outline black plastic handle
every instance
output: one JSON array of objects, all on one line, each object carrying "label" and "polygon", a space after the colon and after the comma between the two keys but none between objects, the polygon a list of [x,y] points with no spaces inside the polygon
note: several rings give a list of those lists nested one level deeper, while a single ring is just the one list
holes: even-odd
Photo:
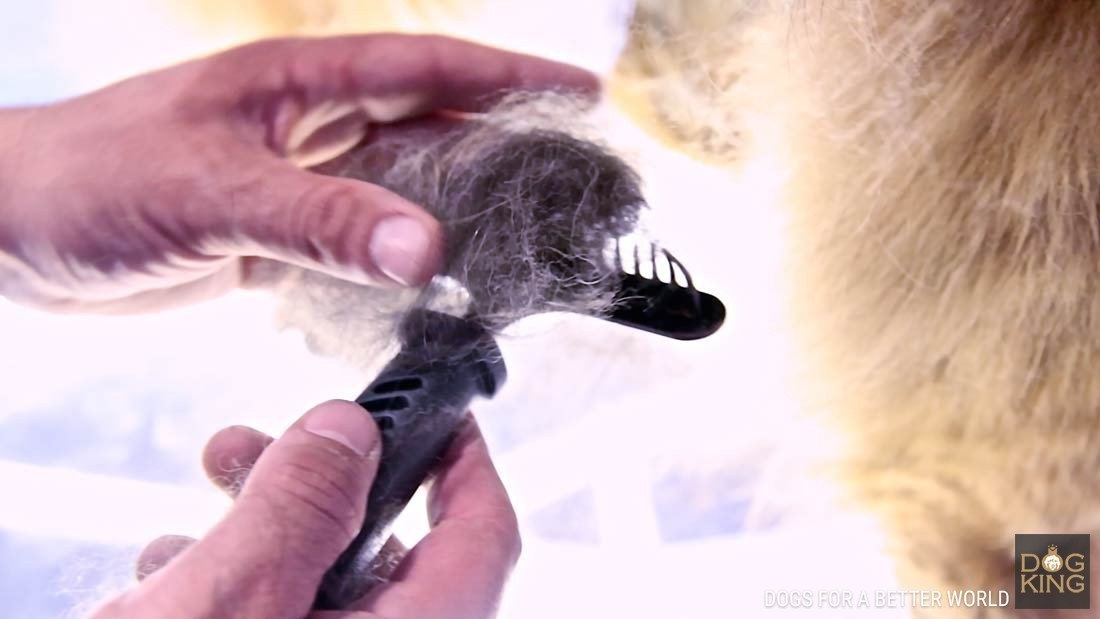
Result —
[{"label": "black plastic handle", "polygon": [[318,610],[339,610],[366,594],[379,581],[370,573],[374,562],[389,535],[393,522],[440,460],[464,417],[470,401],[476,396],[492,397],[506,379],[506,369],[500,352],[490,333],[472,321],[428,310],[416,310],[406,320],[401,335],[402,349],[356,401],[371,414],[381,431],[383,450],[376,478],[369,495],[364,525],[360,532],[323,579],[314,606]]}]

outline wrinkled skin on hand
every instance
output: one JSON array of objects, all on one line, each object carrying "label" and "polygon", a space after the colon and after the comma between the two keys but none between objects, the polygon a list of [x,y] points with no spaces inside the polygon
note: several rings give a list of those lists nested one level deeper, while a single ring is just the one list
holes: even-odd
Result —
[{"label": "wrinkled skin on hand", "polygon": [[277,619],[323,618],[360,619],[484,619],[495,615],[505,582],[521,551],[516,517],[473,418],[469,416],[432,481],[428,499],[431,532],[408,552],[393,538],[383,550],[382,572],[387,579],[346,611],[309,611],[322,577],[361,527],[368,492],[378,464],[380,441],[374,421],[353,403],[334,401],[320,405],[301,418],[278,441],[244,426],[229,427],[215,435],[204,450],[204,466],[213,482],[236,498],[230,511],[201,541],[172,535],[159,538],[143,551],[138,561],[139,586],[102,606],[93,619],[144,617],[203,619],[226,617]]},{"label": "wrinkled skin on hand", "polygon": [[138,311],[179,305],[213,297],[240,285],[255,283],[259,260],[296,265],[364,284],[417,286],[426,282],[439,267],[444,242],[437,222],[415,204],[372,184],[314,174],[295,164],[315,159],[294,150],[303,147],[302,128],[319,114],[331,122],[318,128],[323,143],[358,138],[378,123],[448,113],[481,111],[504,89],[561,88],[591,93],[599,87],[594,76],[580,69],[442,37],[393,35],[363,35],[320,39],[284,39],[259,42],[128,80],[86,95],[47,106],[0,111],[0,294],[25,304],[56,311]]}]

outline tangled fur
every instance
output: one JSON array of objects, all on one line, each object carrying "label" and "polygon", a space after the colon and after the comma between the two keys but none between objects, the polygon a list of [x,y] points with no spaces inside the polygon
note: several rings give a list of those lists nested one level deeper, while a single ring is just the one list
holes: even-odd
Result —
[{"label": "tangled fur", "polygon": [[419,293],[366,288],[339,282],[313,274],[302,274],[297,284],[284,290],[288,323],[307,332],[316,350],[325,354],[340,354],[361,366],[373,368],[405,313],[415,307],[426,307],[469,316],[494,332],[532,314],[554,311],[601,315],[611,308],[619,271],[609,256],[614,240],[634,230],[644,201],[638,176],[626,162],[598,142],[593,129],[584,125],[585,103],[564,94],[514,95],[483,116],[459,121],[446,119],[420,120],[381,130],[347,154],[320,167],[318,171],[376,183],[428,209],[441,223],[448,239],[441,280]]}]

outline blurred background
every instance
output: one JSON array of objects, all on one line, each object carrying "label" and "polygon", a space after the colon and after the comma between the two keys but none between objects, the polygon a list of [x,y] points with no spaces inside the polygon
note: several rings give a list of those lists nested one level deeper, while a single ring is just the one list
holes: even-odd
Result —
[{"label": "blurred background", "polygon": [[[765,591],[891,589],[891,569],[876,551],[879,539],[873,525],[830,507],[830,489],[813,476],[812,459],[834,447],[827,432],[796,415],[789,382],[789,349],[782,324],[782,220],[772,203],[782,167],[763,155],[734,173],[705,166],[661,147],[620,117],[607,125],[609,139],[636,161],[645,179],[652,210],[648,228],[690,269],[699,287],[724,299],[730,315],[722,332],[701,342],[676,342],[590,319],[558,317],[524,322],[501,340],[511,376],[499,398],[475,407],[522,522],[525,548],[500,616],[519,617],[826,615],[829,609],[785,611],[764,608]],[[225,425],[248,424],[277,436],[297,415],[324,399],[355,396],[372,378],[308,352],[299,334],[274,328],[275,301],[265,294],[238,292],[208,304],[160,314],[121,318],[54,316],[0,303],[0,608],[11,617],[77,616],[131,581],[133,560],[144,543],[164,533],[199,535],[221,515],[228,503],[202,476],[199,455],[206,438]],[[264,35],[272,26],[255,16],[264,2],[223,3],[231,14],[206,19],[209,2],[0,0],[0,105],[40,104],[85,92],[118,79]],[[627,38],[631,4],[622,0],[558,0],[553,3],[483,0],[469,11],[412,9],[406,14],[386,2],[385,28],[440,31],[579,64],[606,75]],[[409,545],[427,530],[420,497],[399,521],[398,535]]]}]

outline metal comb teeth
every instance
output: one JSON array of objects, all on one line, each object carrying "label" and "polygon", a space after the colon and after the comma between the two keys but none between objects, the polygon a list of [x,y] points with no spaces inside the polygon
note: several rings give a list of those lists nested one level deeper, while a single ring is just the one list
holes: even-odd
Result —
[{"label": "metal comb teeth", "polygon": [[[635,243],[632,251],[626,258],[630,261],[625,264],[619,240],[615,240],[614,263],[620,274],[620,281],[610,312],[605,318],[610,321],[679,340],[692,340],[704,338],[716,332],[724,322],[726,311],[721,301],[714,296],[696,289],[690,274],[680,261],[665,249],[649,244],[649,275],[642,273],[643,262],[639,254],[639,246]],[[661,279],[659,265],[667,266],[668,282]]]}]

